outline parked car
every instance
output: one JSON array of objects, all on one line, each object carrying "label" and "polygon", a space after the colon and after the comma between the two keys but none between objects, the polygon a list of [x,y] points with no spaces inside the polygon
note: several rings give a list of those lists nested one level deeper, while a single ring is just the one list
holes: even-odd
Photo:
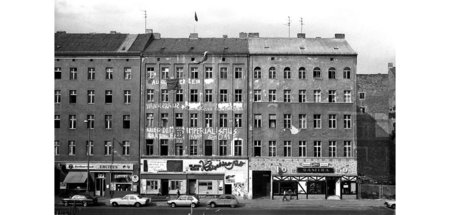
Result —
[{"label": "parked car", "polygon": [[110,204],[115,207],[121,205],[125,205],[139,207],[143,205],[148,205],[151,203],[151,199],[146,197],[142,197],[141,195],[135,194],[128,194],[123,197],[110,199]]},{"label": "parked car", "polygon": [[207,203],[211,208],[213,208],[217,206],[229,206],[233,208],[238,206],[239,204],[239,203],[236,197],[233,195],[225,194],[227,195],[221,195],[217,198],[209,200]]},{"label": "parked car", "polygon": [[191,195],[182,195],[175,199],[167,201],[167,204],[171,207],[173,208],[179,206],[186,206],[197,207],[200,203],[198,197]]},{"label": "parked car", "polygon": [[386,200],[384,204],[389,208],[395,209],[396,207],[396,201],[394,200]]},{"label": "parked car", "polygon": [[97,204],[97,198],[91,196],[87,194],[77,194],[77,195],[70,196],[72,197],[62,199],[63,204],[66,206],[68,206],[72,204],[76,205],[79,204],[85,207],[89,205],[93,205]]}]

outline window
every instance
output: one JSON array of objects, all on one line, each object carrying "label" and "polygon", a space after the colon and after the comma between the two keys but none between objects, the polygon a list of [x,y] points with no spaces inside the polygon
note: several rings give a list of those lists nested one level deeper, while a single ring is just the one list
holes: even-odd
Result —
[{"label": "window", "polygon": [[180,156],[182,156],[184,154],[183,151],[183,140],[181,139],[176,139],[175,146],[175,155]]},{"label": "window", "polygon": [[146,126],[149,127],[153,127],[154,125],[154,117],[153,113],[147,113],[146,116]]},{"label": "window", "polygon": [[69,129],[76,129],[76,124],[77,118],[76,120],[76,115],[69,115]]},{"label": "window", "polygon": [[305,103],[306,101],[306,90],[299,90],[299,103]]},{"label": "window", "polygon": [[146,181],[148,182],[147,186],[150,187],[151,190],[157,190],[159,189],[158,182],[160,181],[156,180],[150,180]]},{"label": "window", "polygon": [[351,141],[344,141],[344,157],[349,157],[353,156],[351,154],[352,149],[351,151]]},{"label": "window", "polygon": [[198,115],[196,113],[192,113],[191,115],[190,113],[190,127],[197,127],[198,125],[197,121],[198,119]]},{"label": "window", "polygon": [[254,90],[254,102],[260,102],[261,100],[261,90]]},{"label": "window", "polygon": [[286,67],[284,70],[284,79],[291,79],[291,72],[289,67]]},{"label": "window", "polygon": [[213,97],[212,96],[212,89],[206,89],[205,92],[205,102],[212,102]]},{"label": "window", "polygon": [[198,68],[196,67],[191,67],[191,79],[198,79]]},{"label": "window", "polygon": [[169,100],[169,94],[167,89],[161,89],[161,102],[168,102]]},{"label": "window", "polygon": [[222,156],[226,156],[227,154],[227,141],[225,140],[219,140],[219,155]]},{"label": "window", "polygon": [[123,128],[125,129],[129,129],[130,127],[131,121],[130,123],[131,118],[130,120],[130,115],[123,115]]},{"label": "window", "polygon": [[365,98],[365,93],[364,92],[360,92],[359,94],[359,98],[360,100],[364,100]]},{"label": "window", "polygon": [[233,102],[242,102],[242,89],[235,89],[235,101]]},{"label": "window", "polygon": [[68,155],[72,156],[76,154],[76,148],[75,141],[73,140],[69,140],[68,143]]},{"label": "window", "polygon": [[227,114],[220,114],[219,117],[219,127],[224,128],[222,127],[227,127]]},{"label": "window", "polygon": [[54,143],[54,148],[55,152],[54,150],[55,156],[61,155],[60,154],[60,144],[59,140],[55,140]]},{"label": "window", "polygon": [[321,157],[321,141],[314,141],[314,157]]},{"label": "window", "polygon": [[177,90],[176,91],[176,102],[182,102],[184,101],[183,90],[181,89]]},{"label": "window", "polygon": [[292,145],[291,141],[284,141],[284,156],[287,157],[291,157],[292,155]]},{"label": "window", "polygon": [[299,117],[299,121],[300,129],[306,129],[307,127],[307,118],[306,114],[300,114]]},{"label": "window", "polygon": [[170,181],[170,190],[177,190],[181,189],[181,181]]},{"label": "window", "polygon": [[197,140],[190,140],[189,151],[189,155],[198,155],[198,147]]},{"label": "window", "polygon": [[112,151],[112,142],[110,141],[105,141],[104,144],[104,155],[106,156],[110,156]]},{"label": "window", "polygon": [[161,126],[164,127],[168,127],[169,121],[168,113],[161,113]]},{"label": "window", "polygon": [[127,80],[131,80],[132,76],[132,71],[130,67],[125,67],[124,70],[124,79]]},{"label": "window", "polygon": [[334,67],[330,67],[332,68],[329,68],[328,73],[328,78],[331,79],[336,79],[336,69]]},{"label": "window", "polygon": [[111,129],[112,127],[112,115],[105,115],[105,129]]},{"label": "window", "polygon": [[276,114],[269,114],[269,128],[276,128]]},{"label": "window", "polygon": [[88,80],[94,80],[95,78],[95,68],[88,68]]},{"label": "window", "polygon": [[220,79],[227,79],[227,68],[225,67],[221,67],[220,70]]},{"label": "window", "polygon": [[351,115],[344,115],[344,129],[350,129],[351,127]]},{"label": "window", "polygon": [[167,156],[168,154],[168,140],[166,139],[160,139],[160,155],[163,156]]},{"label": "window", "polygon": [[190,102],[198,102],[198,90],[196,89],[191,89],[190,98]]},{"label": "window", "polygon": [[276,155],[276,141],[269,141],[269,156],[271,157],[275,157]]},{"label": "window", "polygon": [[94,115],[87,115],[87,128],[90,129],[94,129]]},{"label": "window", "polygon": [[234,156],[242,156],[242,151],[243,145],[242,140],[235,140],[234,143]]},{"label": "window", "polygon": [[154,153],[154,140],[152,139],[146,139],[145,155],[153,155]]},{"label": "window", "polygon": [[54,127],[56,128],[60,128],[60,123],[61,119],[60,121],[60,115],[55,115],[54,123]]},{"label": "window", "polygon": [[221,89],[220,91],[220,95],[219,99],[220,97],[220,102],[227,102],[227,90],[225,89]]},{"label": "window", "polygon": [[60,104],[61,102],[61,90],[55,90],[55,104]]},{"label": "window", "polygon": [[212,77],[212,67],[206,67],[205,70],[205,79],[211,79]]},{"label": "window", "polygon": [[349,90],[345,90],[344,93],[344,101],[345,103],[349,103],[353,102],[351,100],[351,91]]},{"label": "window", "polygon": [[336,129],[337,122],[335,121],[337,121],[336,116],[335,114],[330,114],[329,117],[329,128],[332,129]]},{"label": "window", "polygon": [[316,103],[320,103],[321,101],[321,91],[319,90],[314,90],[314,102]]},{"label": "window", "polygon": [[320,68],[316,67],[313,69],[313,78],[321,78],[321,72]]},{"label": "window", "polygon": [[254,70],[254,79],[261,79],[261,68],[260,67],[256,67]]},{"label": "window", "polygon": [[254,143],[254,156],[257,157],[261,156],[261,141],[259,140],[255,140]]},{"label": "window", "polygon": [[155,78],[155,76],[154,67],[147,67],[147,74],[146,72],[147,79],[151,79]]},{"label": "window", "polygon": [[131,102],[131,91],[129,90],[124,90],[124,103],[126,104],[130,104]]},{"label": "window", "polygon": [[94,148],[93,141],[91,140],[87,141],[86,142],[86,155],[91,156],[94,154],[93,149]]},{"label": "window", "polygon": [[123,141],[122,144],[122,155],[128,156],[129,154],[130,156],[130,141]]},{"label": "window", "polygon": [[269,79],[276,79],[276,71],[274,67],[270,67],[269,70]]},{"label": "window", "polygon": [[111,104],[112,102],[112,90],[106,90],[105,93],[105,104]]},{"label": "window", "polygon": [[300,67],[299,70],[299,79],[306,79],[306,71],[304,67]]},{"label": "window", "polygon": [[366,107],[365,106],[361,106],[360,108],[359,106],[359,112],[362,113],[366,113]]},{"label": "window", "polygon": [[276,90],[269,90],[269,102],[276,102]]},{"label": "window", "polygon": [[254,127],[257,128],[261,128],[262,126],[262,115],[260,114],[255,114],[254,117]]},{"label": "window", "polygon": [[320,129],[321,127],[321,115],[319,114],[314,114],[313,118],[314,120],[313,128],[314,127],[316,129]]},{"label": "window", "polygon": [[284,128],[290,129],[291,127],[291,121],[292,117],[291,119],[291,114],[284,114]]},{"label": "window", "polygon": [[112,80],[113,78],[113,68],[109,67],[107,68],[106,69],[106,80]]},{"label": "window", "polygon": [[88,90],[87,93],[87,98],[88,104],[94,104],[95,100],[95,91],[93,90]]},{"label": "window", "polygon": [[162,67],[161,70],[161,79],[169,79],[169,68],[167,67]]},{"label": "window", "polygon": [[61,72],[61,68],[60,67],[56,67],[55,70],[55,75],[54,73],[55,79],[61,79],[62,73]]},{"label": "window", "polygon": [[205,140],[205,148],[204,155],[207,156],[212,156],[212,150],[213,152],[212,145],[212,140]]},{"label": "window", "polygon": [[336,103],[336,90],[329,90],[329,94],[328,99],[329,103]]},{"label": "window", "polygon": [[241,79],[242,77],[242,68],[240,67],[236,67],[235,70],[235,79]]},{"label": "window", "polygon": [[182,79],[183,77],[183,67],[176,67],[176,78],[178,79]]},{"label": "window", "polygon": [[76,103],[77,94],[76,90],[70,90],[69,93],[69,103]]},{"label": "window", "polygon": [[72,67],[71,69],[70,67],[70,71],[69,75],[70,75],[69,79],[72,80],[77,80],[77,68]]},{"label": "window", "polygon": [[183,114],[181,113],[176,113],[175,116],[175,126],[178,127],[183,127]]},{"label": "window", "polygon": [[329,141],[329,157],[336,157],[336,141]]},{"label": "window", "polygon": [[235,114],[235,128],[241,128],[242,126],[242,114]]},{"label": "window", "polygon": [[299,157],[306,157],[307,151],[306,145],[306,141],[299,141]]},{"label": "window", "polygon": [[147,102],[154,102],[154,90],[152,89],[147,89]]},{"label": "window", "polygon": [[291,90],[284,90],[284,102],[291,102]]},{"label": "window", "polygon": [[351,71],[349,67],[345,67],[347,68],[344,68],[343,73],[343,78],[346,79],[351,79],[351,74],[350,76]]},{"label": "window", "polygon": [[212,114],[210,113],[205,113],[205,127],[213,127],[213,123]]}]

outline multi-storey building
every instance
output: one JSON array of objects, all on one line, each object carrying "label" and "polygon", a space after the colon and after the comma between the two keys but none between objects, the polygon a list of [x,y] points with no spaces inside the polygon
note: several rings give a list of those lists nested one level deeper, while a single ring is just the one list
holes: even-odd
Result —
[{"label": "multi-storey building", "polygon": [[246,38],[199,38],[195,33],[186,38],[156,38],[144,52],[142,82],[145,93],[143,101],[145,135],[142,140],[141,179],[141,194],[176,194],[178,190],[183,193],[206,195],[224,194],[234,194],[241,197],[247,194],[248,184],[247,115],[248,46]]},{"label": "multi-storey building", "polygon": [[55,35],[55,143],[55,192],[77,192],[85,190],[88,186],[93,194],[102,196],[112,190],[117,194],[131,192],[137,192],[138,186],[137,178],[139,174],[139,146],[140,98],[140,72],[141,62],[140,53],[151,40],[151,34],[142,34],[138,35],[113,33],[109,34],[70,34],[58,31]]},{"label": "multi-storey building", "polygon": [[357,191],[356,181],[357,175],[356,154],[356,107],[355,103],[357,54],[346,41],[344,34],[336,34],[334,38],[305,38],[305,34],[298,34],[298,38],[258,38],[257,34],[249,35],[249,121],[248,148],[250,157],[249,165],[250,197],[282,195],[284,191],[298,193],[300,198],[326,198],[331,195],[341,198],[355,198]]}]

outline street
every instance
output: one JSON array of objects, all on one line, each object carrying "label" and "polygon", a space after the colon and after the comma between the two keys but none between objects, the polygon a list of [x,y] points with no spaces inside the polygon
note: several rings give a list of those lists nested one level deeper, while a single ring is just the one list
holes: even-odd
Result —
[{"label": "street", "polygon": [[[261,215],[277,214],[290,215],[294,215],[302,214],[309,215],[313,214],[318,215],[324,214],[345,215],[361,214],[368,215],[385,215],[395,214],[395,210],[390,209],[383,207],[370,207],[356,208],[352,209],[348,208],[310,207],[304,207],[280,209],[279,208],[271,209],[263,208],[265,209],[251,208],[233,208],[223,207],[216,208],[201,207],[193,209],[193,215]],[[98,206],[96,207],[76,207],[79,209],[77,215],[93,215],[104,214],[115,215],[130,214],[134,215],[145,214],[184,215],[190,214],[190,207],[180,208],[158,207],[144,207],[140,208],[124,207],[113,208],[108,206]],[[56,207],[55,213],[60,215],[65,214],[69,215],[67,212],[69,207]]]}]

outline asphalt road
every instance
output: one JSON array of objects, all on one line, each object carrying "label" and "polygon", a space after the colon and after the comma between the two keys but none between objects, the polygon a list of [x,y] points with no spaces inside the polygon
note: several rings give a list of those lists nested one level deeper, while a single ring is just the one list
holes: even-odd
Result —
[{"label": "asphalt road", "polygon": [[[350,215],[391,215],[395,214],[395,210],[382,207],[374,207],[358,209],[338,208],[300,208],[272,209],[242,208],[232,208],[224,207],[214,208],[200,207],[193,209],[193,215],[269,215],[273,214],[294,215]],[[151,214],[176,215],[187,215],[191,212],[189,207],[182,208],[150,207],[135,208],[129,207],[119,207],[115,208],[104,206],[98,207],[78,207],[78,212],[74,215],[101,215],[105,214],[112,215],[147,215]],[[63,213],[68,211],[69,207],[56,207],[55,214],[67,215],[71,215],[73,214]]]}]

